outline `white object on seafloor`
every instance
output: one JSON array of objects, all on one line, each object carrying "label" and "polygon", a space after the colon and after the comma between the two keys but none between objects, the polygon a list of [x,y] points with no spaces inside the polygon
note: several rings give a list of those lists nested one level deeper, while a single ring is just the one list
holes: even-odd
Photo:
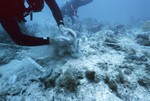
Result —
[{"label": "white object on seafloor", "polygon": [[45,69],[40,65],[31,58],[32,57],[27,56],[26,59],[30,62],[42,72],[45,72],[47,70]]},{"label": "white object on seafloor", "polygon": [[40,78],[42,79],[46,78],[51,75],[51,74],[53,70],[53,69],[54,68],[50,67],[46,69],[44,68],[32,59],[31,57],[27,56],[26,59],[30,62],[42,72],[42,74]]}]

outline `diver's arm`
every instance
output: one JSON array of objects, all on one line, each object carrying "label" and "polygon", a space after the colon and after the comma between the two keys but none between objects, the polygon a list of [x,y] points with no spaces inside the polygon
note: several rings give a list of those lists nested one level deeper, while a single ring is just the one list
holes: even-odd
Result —
[{"label": "diver's arm", "polygon": [[51,9],[53,15],[56,21],[58,26],[61,24],[63,24],[64,26],[63,19],[60,9],[57,4],[55,0],[45,0],[45,1],[50,9]]},{"label": "diver's arm", "polygon": [[56,21],[59,27],[59,28],[63,35],[67,34],[65,33],[68,32],[70,33],[68,34],[72,34],[70,35],[74,38],[76,38],[76,33],[72,30],[69,28],[64,27],[63,19],[60,9],[55,1],[56,0],[45,0],[45,1],[51,10]]},{"label": "diver's arm", "polygon": [[81,6],[87,5],[89,3],[93,1],[94,0],[81,0],[79,4]]},{"label": "diver's arm", "polygon": [[46,39],[41,37],[41,38],[36,37],[32,36],[29,36],[22,33],[18,24],[15,18],[13,17],[13,18],[6,19],[8,18],[6,18],[1,20],[0,18],[0,20],[1,24],[6,31],[16,44],[24,46],[35,46],[44,45],[48,45],[49,43],[49,38]]}]

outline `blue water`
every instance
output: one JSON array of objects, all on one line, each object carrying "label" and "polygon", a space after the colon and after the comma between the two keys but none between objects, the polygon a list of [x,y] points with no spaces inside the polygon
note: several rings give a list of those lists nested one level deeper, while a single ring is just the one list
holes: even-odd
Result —
[{"label": "blue water", "polygon": [[[79,7],[77,15],[80,17],[76,19],[82,19],[87,17],[91,17],[96,19],[102,22],[114,23],[118,23],[127,24],[131,19],[134,20],[138,21],[141,20],[149,20],[150,18],[150,0],[94,0],[93,2],[81,7]],[[47,7],[46,3],[43,10],[41,15],[41,13],[35,13],[34,16],[34,21],[40,22],[43,23],[46,19],[50,19],[52,23],[55,23],[55,21],[52,15],[51,10]],[[56,1],[60,8],[62,7],[66,0],[56,0]]]},{"label": "blue water", "polygon": [[[128,22],[131,18],[138,19],[150,19],[150,0],[94,0],[93,2],[87,5],[83,6],[78,9],[78,14],[80,19],[81,18],[90,17],[95,18],[101,21],[113,23],[118,23],[116,22],[123,23],[128,23]],[[60,7],[63,5],[66,0],[56,0]]]}]

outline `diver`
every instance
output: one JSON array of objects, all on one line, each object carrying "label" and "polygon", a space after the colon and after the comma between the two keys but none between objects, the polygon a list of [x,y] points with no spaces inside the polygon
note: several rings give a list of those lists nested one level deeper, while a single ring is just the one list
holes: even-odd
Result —
[{"label": "diver", "polygon": [[29,6],[27,9],[25,6],[25,1],[23,0],[1,0],[0,7],[0,22],[3,27],[16,44],[24,46],[34,46],[54,44],[59,46],[63,46],[67,44],[70,44],[71,38],[69,38],[66,34],[67,31],[75,40],[76,34],[72,29],[64,27],[63,18],[60,9],[57,4],[55,0],[45,0],[46,3],[51,10],[54,17],[60,30],[63,35],[61,36],[56,37],[52,38],[49,37],[45,38],[36,37],[23,34],[20,29],[19,24],[21,22],[25,22],[27,21],[23,18],[29,14],[32,15],[32,12],[38,12],[42,10],[44,6],[44,0],[26,0]]},{"label": "diver", "polygon": [[67,0],[66,2],[61,9],[62,15],[64,18],[66,16],[71,18],[72,22],[72,25],[74,23],[74,19],[73,16],[74,16],[78,17],[77,13],[77,9],[82,6],[86,5],[94,0]]}]

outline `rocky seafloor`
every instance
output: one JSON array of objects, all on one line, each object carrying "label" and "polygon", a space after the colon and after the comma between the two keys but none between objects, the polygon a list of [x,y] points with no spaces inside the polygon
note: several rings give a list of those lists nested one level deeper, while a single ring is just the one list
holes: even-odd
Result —
[{"label": "rocky seafloor", "polygon": [[[142,25],[137,27],[127,27],[124,25],[119,24],[110,26],[100,23],[89,18],[83,20],[80,25],[76,24],[72,27],[78,34],[78,51],[71,52],[69,51],[57,52],[61,49],[55,49],[54,47],[46,46],[30,47],[26,47],[16,46],[13,41],[11,45],[5,44],[0,44],[0,101],[150,101],[150,37],[150,33],[147,29],[146,31],[142,29]],[[35,61],[45,69],[49,68],[53,68],[52,74],[44,79],[40,79],[43,72],[38,69],[34,64],[27,60],[27,56],[31,57]],[[8,38],[7,42],[3,41],[6,34],[1,28],[1,43],[9,43],[11,42]],[[56,29],[51,26],[51,29],[43,29],[47,31]],[[27,27],[31,28],[30,26]]]}]

